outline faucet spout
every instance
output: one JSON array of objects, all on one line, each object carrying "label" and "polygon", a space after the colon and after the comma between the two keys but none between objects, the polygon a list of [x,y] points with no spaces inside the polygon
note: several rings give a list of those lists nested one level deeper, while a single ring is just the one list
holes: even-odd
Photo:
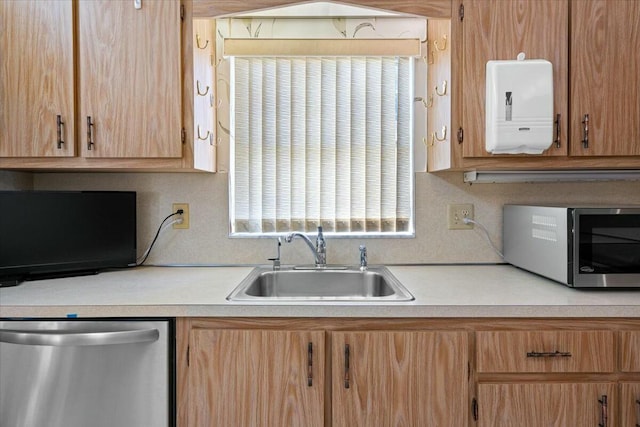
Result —
[{"label": "faucet spout", "polygon": [[290,243],[296,237],[300,238],[305,242],[312,252],[314,257],[315,266],[322,268],[326,267],[326,242],[322,231],[322,227],[318,227],[318,234],[316,238],[316,242],[315,246],[309,237],[305,234],[299,232],[295,232],[288,234],[285,238],[285,242]]}]

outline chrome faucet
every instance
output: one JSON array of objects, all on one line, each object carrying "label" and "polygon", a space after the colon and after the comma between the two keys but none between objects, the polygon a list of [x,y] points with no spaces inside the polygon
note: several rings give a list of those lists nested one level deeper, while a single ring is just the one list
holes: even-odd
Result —
[{"label": "chrome faucet", "polygon": [[314,245],[309,237],[303,233],[295,232],[288,234],[285,239],[286,242],[289,243],[296,237],[302,238],[311,250],[314,256],[314,261],[317,268],[326,268],[326,243],[321,226],[318,226],[318,233],[316,237],[316,242],[314,247]]}]

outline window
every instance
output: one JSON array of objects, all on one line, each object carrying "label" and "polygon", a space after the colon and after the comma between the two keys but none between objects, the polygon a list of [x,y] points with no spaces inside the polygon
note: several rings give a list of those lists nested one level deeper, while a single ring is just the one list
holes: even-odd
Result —
[{"label": "window", "polygon": [[251,38],[240,40],[229,38],[224,47],[229,72],[230,216],[231,236],[274,235],[293,231],[314,232],[321,225],[325,232],[348,236],[412,236],[414,232],[414,190],[413,167],[415,58],[409,52],[420,51],[419,39],[361,40],[281,40],[269,45],[270,40]]}]

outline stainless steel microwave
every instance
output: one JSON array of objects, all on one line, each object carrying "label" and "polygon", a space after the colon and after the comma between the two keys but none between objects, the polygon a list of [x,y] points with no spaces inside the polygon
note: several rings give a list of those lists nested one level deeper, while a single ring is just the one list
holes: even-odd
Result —
[{"label": "stainless steel microwave", "polygon": [[586,207],[511,205],[505,205],[503,209],[503,245],[504,259],[510,264],[557,281],[572,287],[640,287],[640,206],[618,207]]}]

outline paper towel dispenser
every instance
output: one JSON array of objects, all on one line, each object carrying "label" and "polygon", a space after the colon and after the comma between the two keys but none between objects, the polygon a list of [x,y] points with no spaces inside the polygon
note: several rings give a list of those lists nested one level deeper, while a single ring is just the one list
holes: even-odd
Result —
[{"label": "paper towel dispenser", "polygon": [[524,54],[520,53],[517,60],[493,60],[486,63],[486,151],[495,154],[540,154],[553,143],[553,77],[552,64],[545,60],[524,60]]}]

